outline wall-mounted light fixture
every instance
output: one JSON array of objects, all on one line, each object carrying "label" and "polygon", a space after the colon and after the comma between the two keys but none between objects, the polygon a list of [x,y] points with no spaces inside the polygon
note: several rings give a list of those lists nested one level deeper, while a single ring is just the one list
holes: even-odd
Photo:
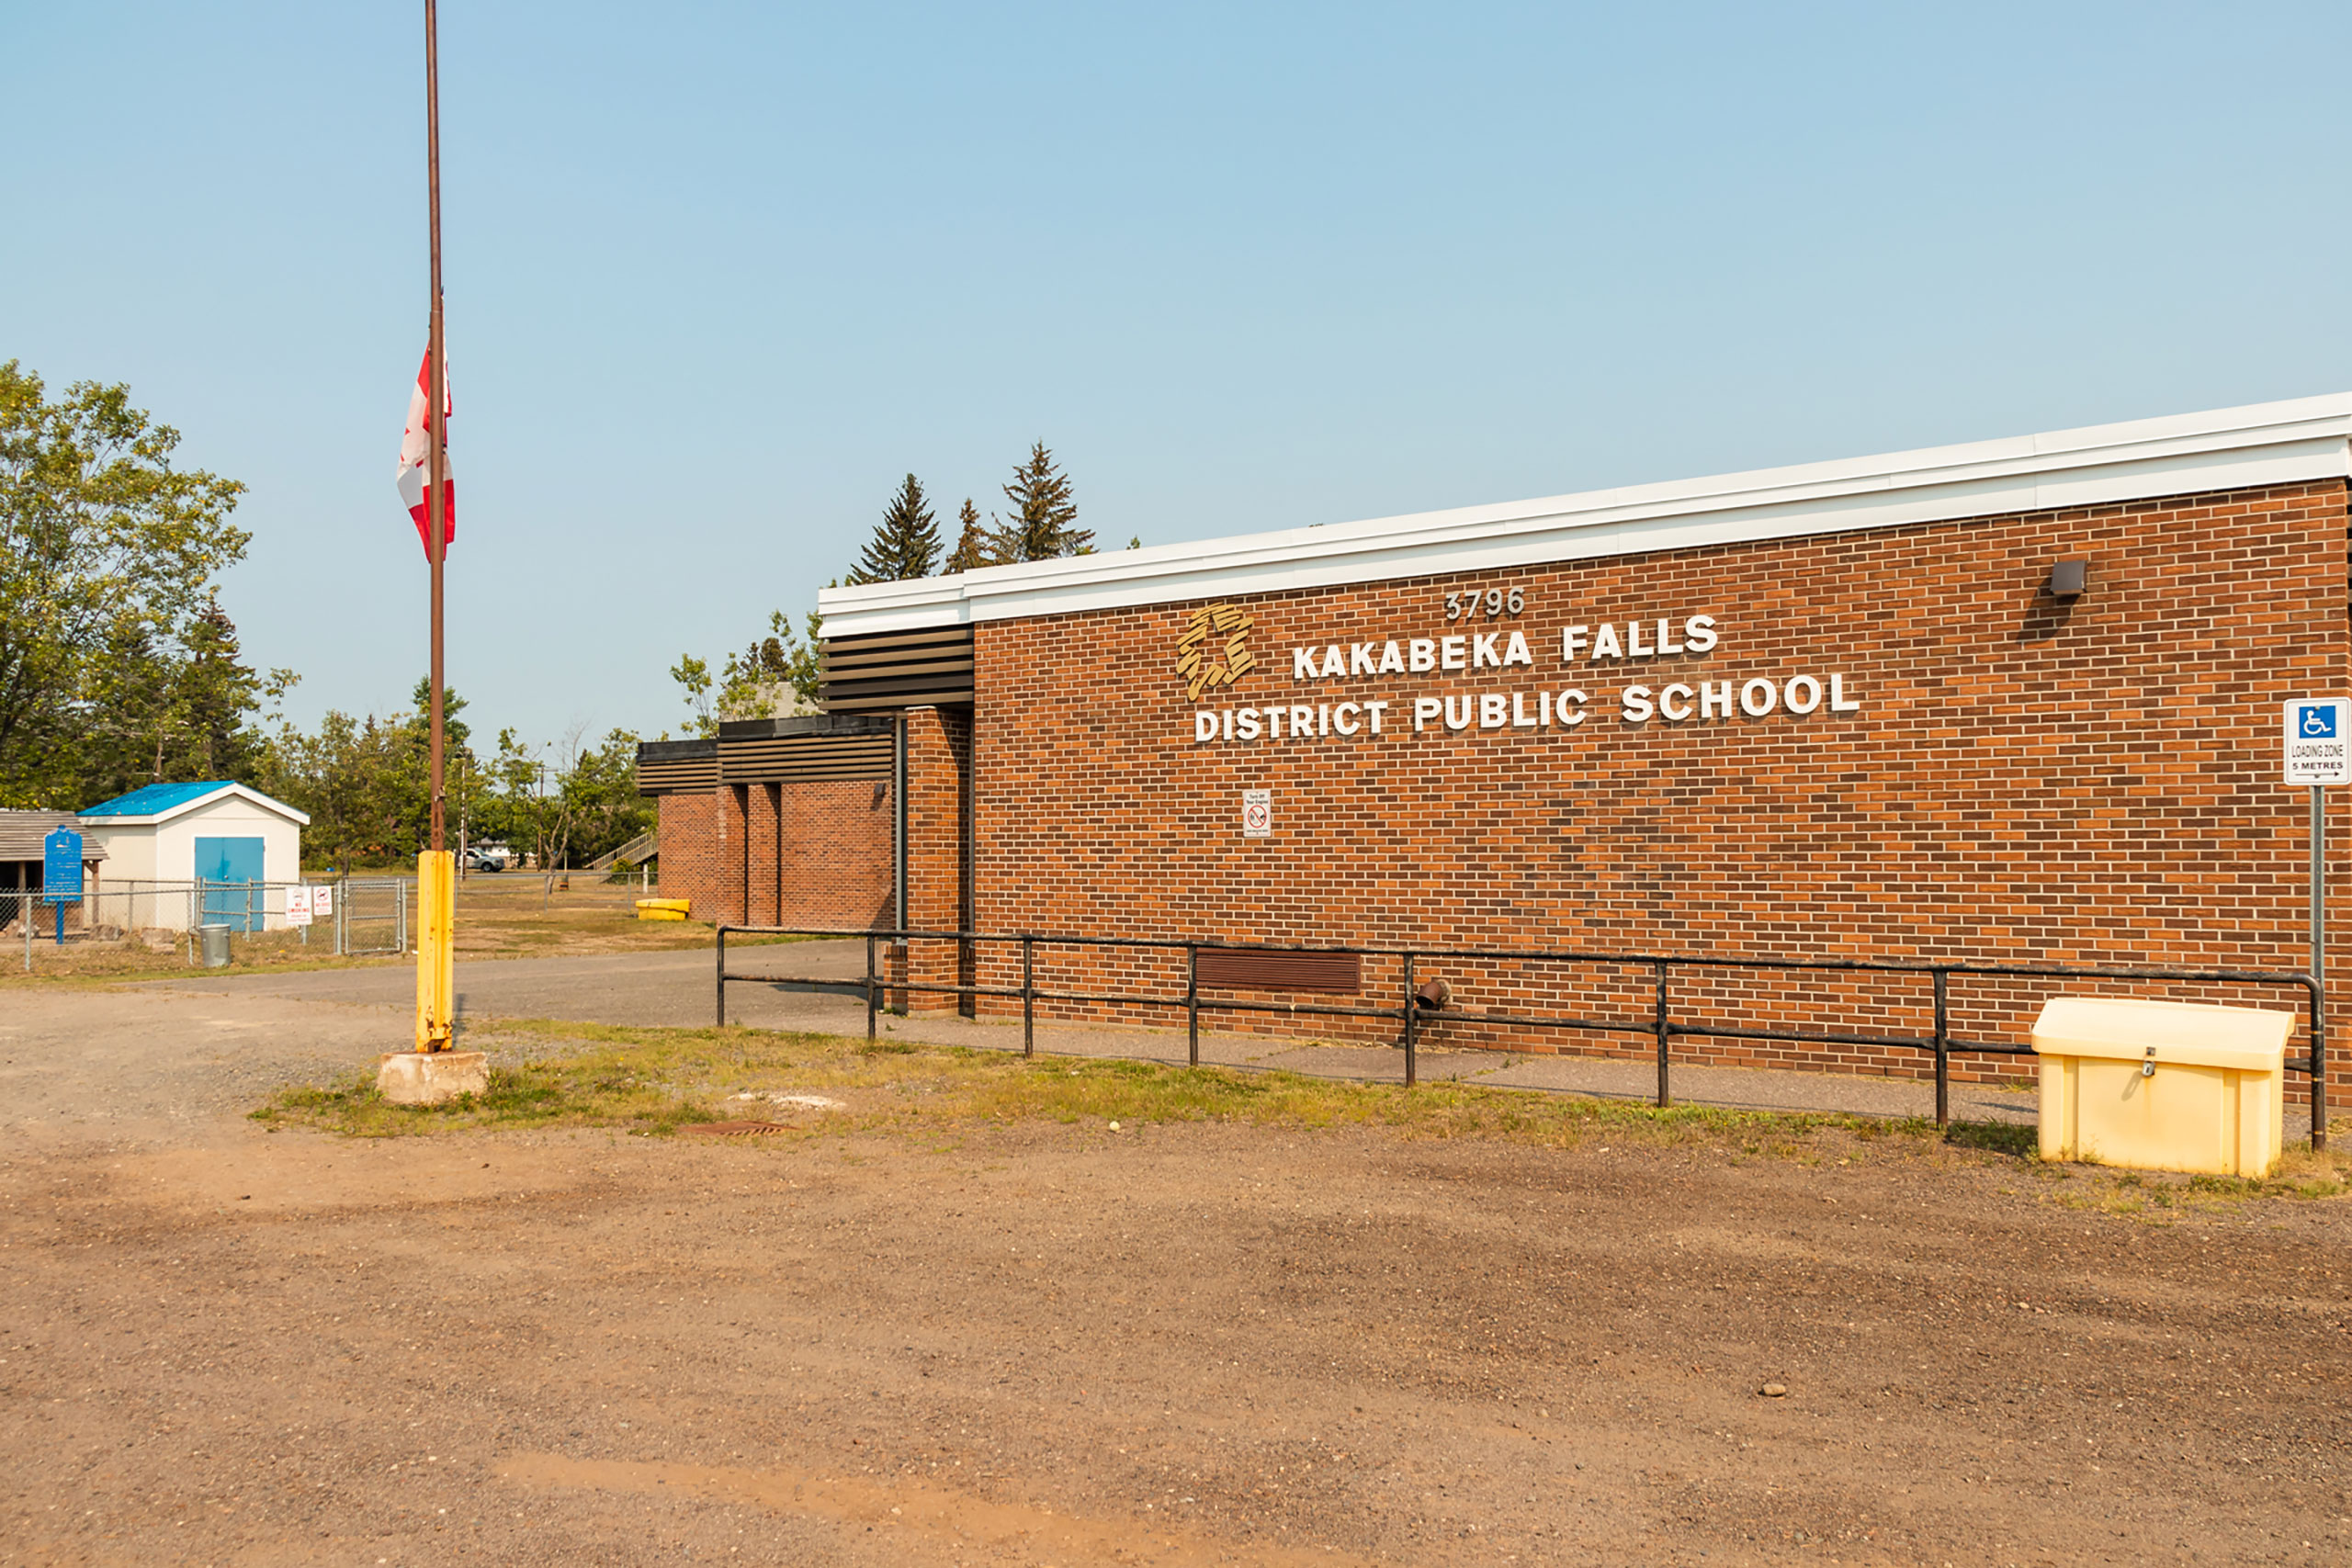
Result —
[{"label": "wall-mounted light fixture", "polygon": [[2053,598],[2064,600],[2076,599],[2086,592],[2088,561],[2077,560],[2060,560],[2053,564],[2047,585],[2048,591]]}]

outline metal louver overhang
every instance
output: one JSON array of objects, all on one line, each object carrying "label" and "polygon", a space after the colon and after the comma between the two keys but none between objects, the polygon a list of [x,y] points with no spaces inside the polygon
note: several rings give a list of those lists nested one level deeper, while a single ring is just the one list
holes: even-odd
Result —
[{"label": "metal louver overhang", "polygon": [[638,750],[637,774],[639,793],[652,795],[712,789],[718,783],[718,743],[713,739],[640,743]]},{"label": "metal louver overhang", "polygon": [[887,779],[891,773],[895,750],[894,738],[887,731],[877,735],[839,738],[815,737],[784,738],[721,743],[720,766],[722,779],[726,784],[828,779]]},{"label": "metal louver overhang", "polygon": [[881,715],[808,715],[781,718],[724,721],[716,739],[640,743],[637,757],[639,793],[656,795],[706,791],[725,785],[805,780],[886,780],[892,775],[895,755],[895,720]]},{"label": "metal louver overhang", "polygon": [[820,653],[820,703],[830,713],[871,712],[921,705],[969,703],[974,699],[974,629],[967,626],[822,639]]}]

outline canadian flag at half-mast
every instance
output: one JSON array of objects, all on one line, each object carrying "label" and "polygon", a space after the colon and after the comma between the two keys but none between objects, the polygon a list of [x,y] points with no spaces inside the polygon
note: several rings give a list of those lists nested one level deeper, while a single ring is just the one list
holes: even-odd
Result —
[{"label": "canadian flag at half-mast", "polygon": [[[421,364],[409,409],[396,478],[397,486],[413,519],[429,560],[432,554],[427,509],[430,463],[429,398],[430,350]],[[455,506],[454,478],[447,449],[447,422],[453,412],[445,367],[442,474],[447,497],[442,502],[444,554],[454,538]]]}]

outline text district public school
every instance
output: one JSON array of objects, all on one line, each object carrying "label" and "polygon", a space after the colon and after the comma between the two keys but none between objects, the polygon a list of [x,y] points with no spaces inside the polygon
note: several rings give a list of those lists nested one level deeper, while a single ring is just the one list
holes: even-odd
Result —
[{"label": "text district public school", "polygon": [[[1581,688],[1564,689],[1438,694],[1195,710],[1194,743],[1385,736],[1394,732],[1386,722],[1390,708],[1411,709],[1411,732],[1505,732],[1583,725],[1594,698]],[[1626,725],[1644,725],[1655,716],[1669,723],[1792,715],[1857,712],[1863,705],[1846,694],[1843,672],[1827,673],[1623,686],[1615,694],[1620,717]],[[1535,658],[1521,629],[1293,648],[1293,680],[1298,682],[1533,666]],[[1721,639],[1713,615],[1694,615],[1564,626],[1559,658],[1563,665],[1713,651]]]}]

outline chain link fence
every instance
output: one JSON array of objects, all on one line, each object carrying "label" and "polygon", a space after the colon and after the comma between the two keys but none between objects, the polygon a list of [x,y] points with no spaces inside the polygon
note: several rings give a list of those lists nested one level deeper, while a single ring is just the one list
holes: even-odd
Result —
[{"label": "chain link fence", "polygon": [[386,877],[346,877],[338,884],[336,952],[341,954],[405,954],[410,949],[410,918],[415,878]]},{"label": "chain link fence", "polygon": [[[92,881],[79,897],[51,901],[38,888],[0,888],[0,952],[17,946],[29,973],[36,945],[64,947],[98,942],[141,944],[155,953],[177,953],[189,967],[203,963],[202,931],[224,927],[232,946],[260,942],[311,950],[322,956],[403,955],[413,950],[415,877],[389,874],[306,878],[300,881]],[[458,889],[460,919],[469,907],[484,913],[546,911],[560,897],[567,908],[611,906],[617,915],[653,892],[650,870],[640,867],[621,871],[593,869],[463,874]]]},{"label": "chain link fence", "polygon": [[52,899],[39,889],[0,889],[0,942],[20,947],[22,968],[31,971],[36,945],[60,947],[95,942],[134,943],[157,953],[177,952],[190,967],[202,962],[202,933],[207,927],[224,929],[232,943],[264,941],[314,950],[322,955],[406,953],[409,941],[410,878],[313,878],[297,882],[133,881],[91,883],[75,897]]}]

